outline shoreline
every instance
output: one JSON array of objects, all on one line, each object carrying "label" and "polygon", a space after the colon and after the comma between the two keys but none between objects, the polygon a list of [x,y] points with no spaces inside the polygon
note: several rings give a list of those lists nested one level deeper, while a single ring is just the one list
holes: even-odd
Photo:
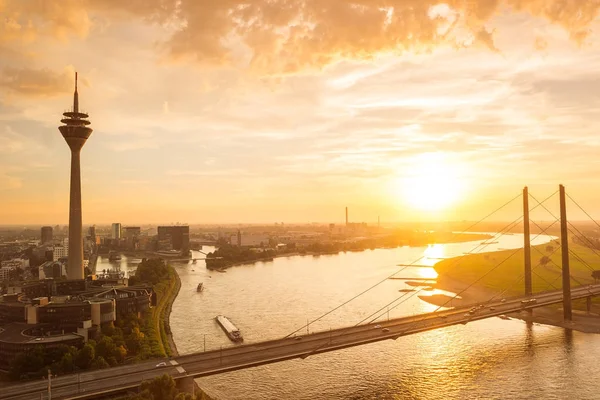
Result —
[{"label": "shoreline", "polygon": [[175,286],[171,292],[169,297],[167,300],[166,308],[164,318],[164,324],[167,338],[167,343],[169,344],[171,356],[179,356],[179,352],[175,343],[170,325],[170,316],[172,311],[172,307],[180,291],[181,287],[181,281],[179,275],[175,269],[173,268],[176,280],[175,282]]},{"label": "shoreline", "polygon": [[[573,309],[573,321],[569,322],[563,321],[562,308],[556,308],[549,306],[538,308],[533,310],[532,314],[525,312],[518,312],[506,314],[510,318],[517,319],[531,323],[536,323],[569,329],[584,333],[589,333],[600,334],[600,315],[597,308],[590,314],[584,311]],[[453,299],[447,306],[459,306],[488,301],[493,296],[500,293],[481,287],[471,286],[466,293],[460,295],[460,298]],[[432,286],[437,289],[455,293],[459,293],[469,285],[446,276],[439,275],[436,283]],[[442,294],[441,295],[425,296],[419,296],[419,299],[436,306],[440,306],[447,302],[452,297]]]},{"label": "shoreline", "polygon": [[[260,262],[271,262],[278,258],[301,256],[311,256],[315,257],[331,255],[338,255],[341,253],[351,252],[360,253],[368,250],[389,249],[393,249],[405,247],[424,247],[432,245],[440,244],[444,245],[449,244],[475,242],[481,240],[488,240],[484,238],[480,238],[474,239],[470,238],[469,240],[459,240],[436,243],[414,244],[391,247],[378,246],[371,248],[366,248],[358,250],[344,250],[334,251],[312,252],[313,251],[301,252],[297,251],[295,252],[279,254],[275,254],[274,256],[260,259],[235,262],[227,265],[216,268],[207,268],[207,269],[220,272],[226,272],[225,270],[231,267],[246,265],[251,265]],[[485,236],[490,237],[492,235],[476,233],[471,234],[475,236]]]}]

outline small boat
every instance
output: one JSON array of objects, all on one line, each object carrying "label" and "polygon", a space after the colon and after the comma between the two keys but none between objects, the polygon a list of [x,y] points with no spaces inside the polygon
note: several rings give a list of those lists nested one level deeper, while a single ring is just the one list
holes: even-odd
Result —
[{"label": "small boat", "polygon": [[500,243],[497,241],[484,241],[479,244],[484,245],[488,245]]},{"label": "small boat", "polygon": [[510,318],[505,315],[499,315],[498,318],[505,320],[509,320],[512,318]]},{"label": "small boat", "polygon": [[202,292],[204,289],[203,284],[201,281],[197,286],[197,292]]}]

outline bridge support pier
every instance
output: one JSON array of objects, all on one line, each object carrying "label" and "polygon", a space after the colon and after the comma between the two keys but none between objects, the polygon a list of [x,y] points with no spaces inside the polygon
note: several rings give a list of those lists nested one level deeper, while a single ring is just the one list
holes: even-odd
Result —
[{"label": "bridge support pier", "polygon": [[523,221],[524,235],[524,275],[525,291],[525,295],[528,296],[532,295],[532,279],[531,256],[530,231],[530,227],[528,193],[528,187],[523,188],[523,209],[524,217]]},{"label": "bridge support pier", "polygon": [[571,291],[570,286],[569,246],[568,245],[568,231],[566,211],[566,202],[565,189],[563,185],[559,185],[560,207],[560,215],[561,237],[562,269],[563,308],[564,321],[572,321]]},{"label": "bridge support pier", "polygon": [[592,309],[592,297],[590,296],[589,295],[586,299],[586,309],[588,314],[591,313]]},{"label": "bridge support pier", "polygon": [[185,377],[177,380],[176,382],[176,386],[178,390],[184,392],[192,394],[195,393],[196,388],[196,384],[193,378],[188,376]]}]

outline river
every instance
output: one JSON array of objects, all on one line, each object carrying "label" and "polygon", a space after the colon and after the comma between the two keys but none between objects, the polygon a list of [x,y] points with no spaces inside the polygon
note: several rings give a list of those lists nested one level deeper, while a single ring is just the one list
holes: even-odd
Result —
[{"label": "river", "polygon": [[[585,334],[521,321],[493,318],[484,320],[334,352],[198,379],[199,385],[210,395],[219,400],[252,399],[503,399],[598,399],[600,383],[595,372],[600,354],[600,335]],[[398,264],[432,265],[441,258],[458,256],[474,250],[480,241],[420,247],[406,247],[322,256],[295,256],[267,262],[230,268],[224,273],[206,270],[203,261],[173,264],[181,278],[182,286],[171,313],[171,327],[180,354],[211,349],[233,345],[214,321],[216,314],[225,314],[237,325],[248,343],[284,336],[371,286],[399,269]],[[402,294],[398,290],[409,287],[401,280],[387,280],[374,289],[309,327],[309,331],[354,325]],[[413,297],[388,313],[390,318],[435,310],[434,306]],[[522,247],[523,235],[506,235],[484,250],[489,251]],[[435,271],[429,267],[408,267],[397,276],[409,278],[435,278]],[[131,270],[136,264],[124,258],[119,265],[123,271]],[[548,243],[550,237],[540,236],[532,244]],[[99,259],[97,269],[108,268],[107,260]],[[196,293],[197,282],[204,282],[205,292]],[[389,318],[384,309],[381,319]]]}]

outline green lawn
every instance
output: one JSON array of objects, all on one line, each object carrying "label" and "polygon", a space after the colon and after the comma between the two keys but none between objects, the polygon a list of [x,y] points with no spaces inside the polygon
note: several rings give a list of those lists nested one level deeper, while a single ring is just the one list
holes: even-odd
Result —
[{"label": "green lawn", "polygon": [[[435,269],[442,277],[446,276],[464,283],[470,284],[480,279],[476,285],[500,292],[506,290],[506,295],[518,295],[524,293],[523,273],[524,269],[524,250],[520,249],[481,254],[471,254],[441,261],[435,265]],[[557,241],[552,243],[533,247],[531,253],[533,276],[532,281],[534,293],[541,291],[562,288],[561,267],[561,251]],[[594,282],[591,276],[590,268],[600,270],[600,251],[594,251],[586,247],[572,243],[568,246],[575,255],[570,255],[571,286],[573,287]],[[550,260],[545,266],[539,262],[543,256],[547,256]],[[500,263],[503,263],[483,278],[481,277]],[[590,267],[586,266],[583,262],[588,263]],[[579,260],[576,256],[580,257],[584,262]],[[552,250],[546,248],[552,246]],[[553,254],[553,249],[557,249]]]}]

